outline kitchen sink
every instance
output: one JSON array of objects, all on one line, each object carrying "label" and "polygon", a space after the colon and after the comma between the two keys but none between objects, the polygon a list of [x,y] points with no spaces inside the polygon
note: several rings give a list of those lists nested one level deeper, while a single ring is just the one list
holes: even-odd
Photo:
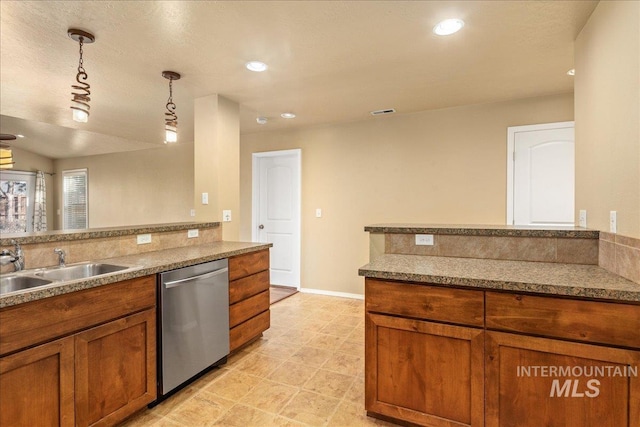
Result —
[{"label": "kitchen sink", "polygon": [[57,281],[67,281],[86,278],[116,272],[130,268],[129,266],[100,263],[87,263],[61,267],[54,267],[36,273],[36,275],[48,280]]},{"label": "kitchen sink", "polygon": [[52,283],[52,280],[49,280],[42,278],[27,276],[17,275],[4,275],[0,276],[0,294],[3,294],[35,287],[41,286]]}]

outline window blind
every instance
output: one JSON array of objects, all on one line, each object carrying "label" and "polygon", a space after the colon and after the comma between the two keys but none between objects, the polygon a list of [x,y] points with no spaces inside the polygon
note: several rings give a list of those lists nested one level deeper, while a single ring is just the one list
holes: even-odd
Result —
[{"label": "window blind", "polygon": [[87,193],[88,185],[87,169],[82,169],[78,170],[73,170],[63,171],[63,229],[84,229],[88,228],[88,197]]}]

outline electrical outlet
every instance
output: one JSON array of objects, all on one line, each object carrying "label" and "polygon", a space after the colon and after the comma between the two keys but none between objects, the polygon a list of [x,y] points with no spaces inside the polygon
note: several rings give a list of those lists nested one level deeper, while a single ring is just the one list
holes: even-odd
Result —
[{"label": "electrical outlet", "polygon": [[231,210],[223,210],[223,222],[231,222],[232,219]]},{"label": "electrical outlet", "polygon": [[613,233],[617,233],[617,212],[615,211],[610,211],[610,232]]},{"label": "electrical outlet", "polygon": [[415,237],[415,244],[418,245],[434,245],[434,236],[430,234],[416,234]]},{"label": "electrical outlet", "polygon": [[580,210],[579,213],[579,226],[585,228],[587,227],[587,211],[585,210]]},{"label": "electrical outlet", "polygon": [[316,218],[321,218],[322,216],[322,210],[321,208],[317,208],[315,214]]},{"label": "electrical outlet", "polygon": [[147,244],[151,243],[152,239],[151,234],[140,234],[142,235],[137,235],[137,243],[138,245],[143,244]]},{"label": "electrical outlet", "polygon": [[187,237],[190,238],[195,238],[199,236],[199,230],[197,229],[189,229],[188,232]]},{"label": "electrical outlet", "polygon": [[209,201],[208,200],[208,193],[204,192],[203,192],[201,197],[202,199],[202,204],[204,205],[208,205]]},{"label": "electrical outlet", "polygon": [[191,217],[195,217],[196,215],[196,211],[195,209],[191,209],[190,211],[190,215]]}]

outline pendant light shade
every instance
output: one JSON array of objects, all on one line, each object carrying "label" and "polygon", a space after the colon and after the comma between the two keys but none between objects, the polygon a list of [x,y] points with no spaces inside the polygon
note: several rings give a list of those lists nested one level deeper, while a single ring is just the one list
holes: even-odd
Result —
[{"label": "pendant light shade", "polygon": [[3,146],[5,145],[1,146],[0,147],[0,169],[9,169],[13,168],[14,163],[11,148],[8,146]]},{"label": "pendant light shade", "polygon": [[165,121],[165,144],[177,142],[177,132],[178,120],[176,112],[176,106],[172,98],[172,82],[181,78],[181,74],[171,71],[162,71],[162,77],[169,79],[169,97],[166,104]]},{"label": "pendant light shade", "polygon": [[165,132],[165,143],[173,143],[177,142],[177,129],[175,128],[171,129],[166,127]]},{"label": "pendant light shade", "polygon": [[[0,169],[11,169],[15,163],[13,159],[13,154],[9,143],[2,142],[0,145]],[[11,141],[16,140],[16,136],[11,134],[0,134],[0,141]]]},{"label": "pendant light shade", "polygon": [[74,29],[68,29],[68,36],[73,40],[79,42],[79,60],[76,78],[76,83],[72,85],[72,103],[71,108],[73,113],[72,117],[74,121],[84,123],[88,121],[90,106],[90,86],[87,82],[88,76],[83,65],[83,45],[95,42],[95,37],[91,34],[82,30]]}]

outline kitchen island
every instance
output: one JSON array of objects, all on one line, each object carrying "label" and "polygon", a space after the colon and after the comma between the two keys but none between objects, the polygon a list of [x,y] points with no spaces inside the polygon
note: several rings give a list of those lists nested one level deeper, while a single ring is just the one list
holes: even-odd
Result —
[{"label": "kitchen island", "polygon": [[[358,271],[365,279],[366,332],[365,341],[365,405],[369,415],[431,426],[530,426],[553,425],[574,427],[591,426],[640,426],[640,285],[597,266],[597,232],[572,228],[554,230],[480,226],[388,225],[366,227],[368,232],[383,234],[384,241],[372,255],[372,261]],[[414,234],[433,234],[435,245],[414,246]]]}]

